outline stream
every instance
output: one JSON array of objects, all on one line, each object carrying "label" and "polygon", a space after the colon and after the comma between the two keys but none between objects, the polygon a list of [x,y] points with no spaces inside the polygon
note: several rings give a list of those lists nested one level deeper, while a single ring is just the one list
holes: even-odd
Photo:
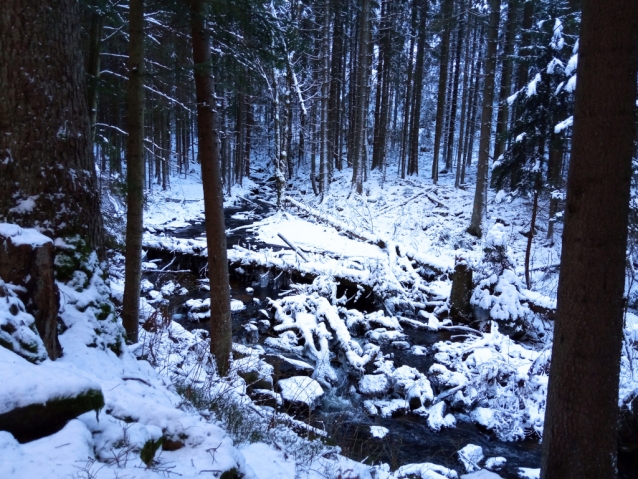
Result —
[{"label": "stream", "polygon": [[[457,421],[456,427],[435,432],[428,427],[425,418],[411,414],[385,418],[367,416],[363,410],[361,397],[352,391],[352,381],[347,380],[347,374],[340,374],[340,384],[324,395],[311,413],[302,419],[329,432],[331,444],[339,445],[347,457],[368,463],[386,462],[394,469],[402,465],[413,463],[431,462],[464,472],[455,452],[469,444],[481,445],[485,457],[503,457],[507,459],[505,466],[497,473],[505,479],[518,478],[518,467],[540,468],[541,446],[536,438],[517,442],[502,442],[473,423],[465,414],[453,411]],[[270,271],[230,267],[231,298],[245,303],[245,309],[232,312],[234,341],[247,343],[244,326],[252,319],[264,319],[260,310],[267,309],[267,298],[276,298],[289,287],[292,279],[290,274]],[[174,274],[158,272],[146,273],[145,277],[159,287],[165,281],[172,280],[187,288],[188,295],[168,297],[168,309],[174,319],[187,329],[208,329],[208,322],[187,320],[184,304],[187,299],[205,299],[209,294],[202,279],[206,277],[201,260],[184,256],[172,259],[149,252],[149,259],[155,259],[159,267],[173,261],[172,269],[193,271]],[[271,206],[252,203],[245,206],[225,209],[226,229],[232,231],[227,237],[228,248],[238,244],[245,247],[258,248],[270,247],[280,250],[281,246],[267,245],[256,240],[247,229],[236,229],[250,224],[270,214]],[[404,330],[410,344],[422,346],[427,349],[427,355],[416,355],[407,350],[393,349],[390,345],[381,347],[384,354],[392,354],[396,367],[407,365],[425,373],[434,362],[430,347],[437,342],[450,340],[451,333],[447,331],[436,332],[406,328]],[[171,236],[181,238],[205,238],[204,226],[202,222],[165,232]],[[635,458],[620,456],[620,479],[637,478]],[[300,360],[306,359],[265,346],[267,363],[274,359],[275,374],[273,380],[278,380],[281,364],[276,364],[278,355]],[[370,426],[383,426],[390,432],[381,439],[371,435]],[[264,334],[257,340],[263,345]],[[365,309],[365,304],[356,307]]]}]

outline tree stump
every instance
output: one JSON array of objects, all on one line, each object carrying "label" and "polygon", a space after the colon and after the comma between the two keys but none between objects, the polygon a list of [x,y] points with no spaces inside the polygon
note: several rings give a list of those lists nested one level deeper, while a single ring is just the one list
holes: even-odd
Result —
[{"label": "tree stump", "polygon": [[462,256],[457,256],[455,260],[455,268],[452,277],[452,286],[450,296],[450,309],[453,320],[461,322],[468,323],[472,316],[472,310],[470,300],[472,292],[473,284],[472,280],[473,276],[473,272],[468,263],[466,258]]},{"label": "tree stump", "polygon": [[61,349],[57,337],[57,325],[59,298],[59,292],[54,279],[54,264],[55,248],[52,240],[33,229],[24,229],[12,224],[0,223],[0,278],[7,283],[22,287],[15,291],[26,307],[27,312],[34,316],[36,327],[40,336],[43,341],[50,359],[54,360],[61,355]]}]

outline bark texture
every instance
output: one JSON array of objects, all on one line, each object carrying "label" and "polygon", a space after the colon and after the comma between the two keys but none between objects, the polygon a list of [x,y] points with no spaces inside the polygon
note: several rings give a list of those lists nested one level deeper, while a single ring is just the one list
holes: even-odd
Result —
[{"label": "bark texture", "polygon": [[204,190],[204,204],[206,220],[206,230],[208,253],[211,306],[210,332],[211,336],[211,352],[215,357],[219,375],[228,373],[232,340],[230,301],[230,291],[228,274],[227,250],[223,209],[223,194],[219,158],[219,149],[213,83],[210,71],[212,58],[209,37],[205,25],[205,5],[203,0],[193,0],[191,4],[193,9],[192,16],[192,40],[197,107],[197,124],[199,152]]},{"label": "bark texture", "polygon": [[568,176],[566,207],[556,320],[543,443],[541,479],[571,478],[590,479],[614,478],[616,473],[618,394],[622,330],[625,254],[635,119],[638,15],[638,2],[621,0],[596,1],[584,0],[579,48],[578,81],[576,86],[572,153]]},{"label": "bark texture", "polygon": [[135,344],[138,339],[138,333],[143,223],[144,179],[144,101],[144,65],[143,0],[130,0],[129,19],[128,98],[127,177],[127,217],[126,238],[125,283],[123,300],[122,319],[128,341]]},{"label": "bark texture", "polygon": [[24,227],[34,227],[53,238],[78,234],[102,254],[103,230],[99,204],[99,195],[90,144],[89,114],[87,110],[79,22],[79,3],[74,0],[4,0],[0,7],[0,221],[16,223]]},{"label": "bark texture", "polygon": [[485,65],[485,81],[483,93],[483,101],[481,119],[481,129],[478,155],[476,185],[471,223],[467,231],[474,236],[482,237],[482,222],[485,209],[485,196],[487,192],[488,180],[488,165],[490,154],[492,119],[495,83],[496,58],[498,38],[498,29],[500,21],[500,0],[491,0],[490,5],[491,10],[488,34],[488,40]]},{"label": "bark texture", "polygon": [[6,282],[18,286],[22,286],[22,290],[16,292],[25,305],[27,312],[34,316],[36,328],[45,346],[49,358],[54,360],[61,356],[61,349],[57,336],[57,327],[59,296],[59,291],[54,278],[54,263],[55,249],[52,240],[44,241],[39,244],[31,244],[13,239],[11,235],[0,234],[0,278]]}]

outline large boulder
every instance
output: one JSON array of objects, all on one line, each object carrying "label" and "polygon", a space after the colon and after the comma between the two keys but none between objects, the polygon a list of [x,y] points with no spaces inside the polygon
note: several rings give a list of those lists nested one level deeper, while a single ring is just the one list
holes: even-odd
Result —
[{"label": "large boulder", "polygon": [[0,223],[0,279],[19,287],[15,291],[26,306],[26,311],[35,318],[35,325],[44,344],[50,359],[55,359],[60,356],[61,350],[57,338],[57,327],[59,296],[59,292],[54,279],[54,264],[55,250],[53,241],[34,229],[21,228],[15,224]]},{"label": "large boulder", "polygon": [[61,365],[48,361],[38,365],[33,364],[7,349],[0,347],[0,375],[2,382],[0,389],[0,430],[9,431],[18,441],[23,442],[46,436],[58,431],[70,420],[90,411],[99,411],[104,405],[104,399],[100,386],[93,381],[68,370]]}]

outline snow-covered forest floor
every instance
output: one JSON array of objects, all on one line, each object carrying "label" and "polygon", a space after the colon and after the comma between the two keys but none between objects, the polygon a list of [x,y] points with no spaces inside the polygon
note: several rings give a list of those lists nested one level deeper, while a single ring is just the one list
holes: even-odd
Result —
[{"label": "snow-covered forest floor", "polygon": [[[229,251],[236,333],[232,370],[228,378],[218,378],[208,351],[206,279],[189,280],[170,256],[206,258],[204,233],[185,238],[184,229],[203,222],[202,186],[197,174],[171,178],[171,190],[153,192],[147,200],[142,310],[145,320],[138,345],[126,346],[114,313],[105,322],[97,314],[111,294],[117,304],[123,292],[123,260],[120,254],[111,253],[106,282],[94,256],[83,259],[88,281],[61,283],[64,331],[60,336],[64,357],[37,365],[42,382],[24,381],[36,366],[0,347],[0,405],[25,395],[56,395],[76,384],[100,386],[105,396],[105,408],[81,416],[53,435],[21,445],[7,432],[0,432],[0,477],[143,478],[169,477],[274,478],[495,478],[487,469],[507,477],[538,477],[538,462],[507,469],[508,458],[465,442],[446,456],[391,461],[392,418],[409,416],[438,435],[470,423],[487,442],[523,441],[538,443],[542,435],[556,289],[560,247],[560,223],[553,242],[546,239],[547,215],[542,207],[531,253],[531,289],[526,288],[523,269],[532,200],[490,191],[482,241],[467,234],[474,192],[454,188],[452,175],[442,176],[439,186],[420,178],[370,178],[361,196],[352,193],[349,171],[338,172],[324,200],[312,194],[307,177],[290,182],[283,210],[269,207],[276,196],[267,171],[259,169],[226,199],[234,218],[246,223],[227,233],[241,236]],[[623,404],[638,391],[638,316],[627,312],[619,402]],[[474,272],[472,297],[473,322],[452,321],[449,302],[455,261],[465,261]],[[366,429],[357,445],[368,452],[356,455],[351,443],[334,441],[334,427],[351,427],[354,422]],[[289,280],[270,298],[256,291],[278,282],[283,274]],[[150,449],[162,437],[164,445],[144,462],[139,452]],[[123,213],[117,199],[104,198],[113,215]],[[343,424],[328,424],[336,409]]]}]

